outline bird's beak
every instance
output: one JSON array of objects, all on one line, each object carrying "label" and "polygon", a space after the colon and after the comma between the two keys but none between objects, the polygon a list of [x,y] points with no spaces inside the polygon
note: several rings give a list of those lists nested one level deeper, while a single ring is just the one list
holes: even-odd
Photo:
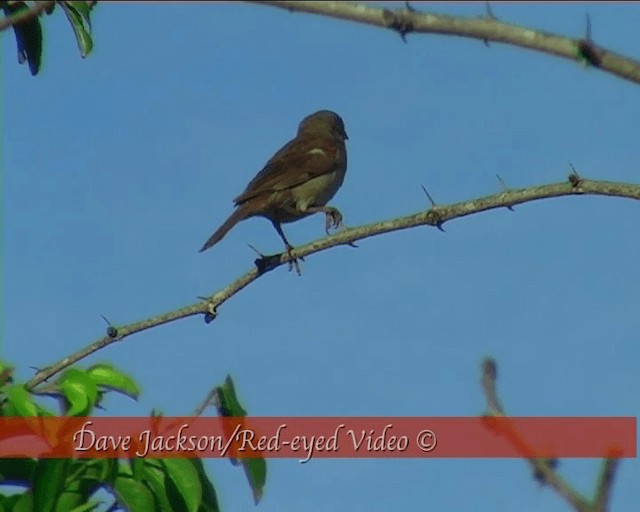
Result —
[{"label": "bird's beak", "polygon": [[346,130],[345,132],[343,129],[342,134],[344,138],[344,140],[348,140],[349,138],[346,132]]}]

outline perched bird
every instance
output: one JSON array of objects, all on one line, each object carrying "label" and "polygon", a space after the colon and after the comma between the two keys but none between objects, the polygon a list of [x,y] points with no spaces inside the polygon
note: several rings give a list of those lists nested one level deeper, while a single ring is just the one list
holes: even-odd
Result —
[{"label": "perched bird", "polygon": [[338,228],[343,217],[335,207],[326,206],[343,183],[347,165],[347,159],[345,141],[348,137],[341,117],[333,111],[322,110],[305,117],[299,124],[297,135],[277,152],[249,183],[243,193],[234,200],[236,209],[205,243],[199,252],[207,250],[218,242],[240,221],[257,216],[269,219],[285,244],[285,249],[289,254],[293,248],[284,234],[281,224],[296,221],[314,213],[323,212],[326,216],[326,233],[331,227]]}]

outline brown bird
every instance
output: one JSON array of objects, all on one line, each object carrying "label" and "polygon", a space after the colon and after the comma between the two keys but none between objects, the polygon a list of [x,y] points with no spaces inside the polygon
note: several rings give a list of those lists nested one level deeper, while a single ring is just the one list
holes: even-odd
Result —
[{"label": "brown bird", "polygon": [[326,233],[332,227],[339,228],[343,217],[336,208],[326,205],[342,185],[347,167],[347,159],[345,141],[348,137],[345,130],[343,121],[339,115],[329,110],[322,110],[305,117],[299,124],[297,135],[274,155],[234,201],[236,209],[205,243],[199,252],[207,250],[218,242],[240,221],[257,216],[269,219],[285,244],[285,248],[289,255],[293,248],[284,234],[281,224],[296,221],[314,213],[323,212],[326,216]]}]

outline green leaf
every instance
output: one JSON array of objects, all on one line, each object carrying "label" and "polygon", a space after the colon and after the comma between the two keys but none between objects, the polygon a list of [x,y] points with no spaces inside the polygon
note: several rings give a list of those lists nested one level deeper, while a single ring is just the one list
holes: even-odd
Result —
[{"label": "green leaf", "polygon": [[82,58],[85,58],[91,51],[93,47],[93,42],[91,36],[91,26],[89,16],[89,10],[87,4],[82,1],[66,1],[60,3],[63,9],[72,26],[75,33],[77,42]]},{"label": "green leaf", "polygon": [[111,479],[108,478],[108,468],[116,461],[109,459],[77,459],[69,462],[67,469],[67,476],[63,492],[60,495],[56,503],[55,512],[68,512],[75,509],[90,506],[89,510],[96,507],[97,503],[95,500],[90,500],[91,496],[95,493],[98,488],[114,481],[115,477]]},{"label": "green leaf", "polygon": [[267,471],[266,462],[263,458],[242,458],[241,461],[252,490],[255,504],[258,504],[262,497],[266,480],[266,475]]},{"label": "green leaf", "polygon": [[[186,510],[190,512],[197,512],[202,502],[202,487],[197,470],[190,459],[167,458],[169,459],[162,459],[162,463],[164,467],[168,477],[181,497],[186,507]],[[172,492],[171,487],[167,484],[167,491]],[[169,494],[170,500],[174,504],[174,502]]]},{"label": "green leaf", "polygon": [[243,417],[247,415],[247,412],[243,409],[238,400],[237,397],[234,384],[230,375],[228,375],[223,385],[217,387],[218,401],[219,399],[218,410],[220,416],[229,417]]},{"label": "green leaf", "polygon": [[153,512],[157,510],[153,496],[151,492],[143,483],[136,481],[133,477],[120,475],[116,480],[113,490],[120,506],[129,512]]},{"label": "green leaf", "polygon": [[202,485],[203,493],[202,504],[200,512],[219,512],[220,508],[217,499],[217,495],[214,487],[205,470],[202,460],[198,458],[194,458],[192,461],[198,473]]},{"label": "green leaf", "polygon": [[59,389],[63,393],[69,404],[69,408],[66,413],[69,416],[83,416],[88,415],[97,399],[98,395],[98,390],[96,385],[86,372],[77,368],[71,368],[64,373],[58,382]]},{"label": "green leaf", "polygon": [[33,475],[33,485],[32,489],[34,510],[41,512],[47,512],[54,511],[56,507],[56,503],[65,486],[65,480],[67,475],[68,459],[40,459],[35,468]]},{"label": "green leaf", "polygon": [[6,394],[9,405],[10,403],[14,408],[18,416],[29,417],[38,416],[39,408],[32,399],[32,395],[25,389],[23,385],[13,385],[6,390]]},{"label": "green leaf", "polygon": [[[36,16],[13,25],[18,51],[18,62],[22,64],[27,61],[32,75],[34,76],[39,72],[41,63],[42,51],[42,29],[38,17]],[[13,3],[3,2],[3,10],[6,16],[14,15],[30,8],[25,2],[17,2]]]},{"label": "green leaf", "polygon": [[119,474],[120,464],[118,459],[87,459],[85,460],[78,460],[75,462],[81,465],[82,471],[80,478],[85,481],[90,480],[100,484],[112,485]]},{"label": "green leaf", "polygon": [[[233,381],[229,374],[222,386],[217,387],[218,405],[218,411],[221,416],[232,417],[244,417],[248,414],[241,405],[238,400]],[[242,458],[241,462],[253,493],[254,501],[256,504],[261,500],[266,482],[266,461],[260,457],[255,458]],[[233,459],[231,463],[237,463]]]},{"label": "green leaf", "polygon": [[87,373],[97,386],[108,388],[126,395],[130,396],[135,399],[139,398],[140,391],[136,383],[131,377],[116,369],[112,365],[104,364],[98,364],[87,369]]},{"label": "green leaf", "polygon": [[174,508],[168,498],[166,484],[166,474],[164,470],[155,459],[139,459],[143,464],[141,472],[141,480],[146,484],[153,494],[156,501],[157,509],[163,512],[174,512]]},{"label": "green leaf", "polygon": [[33,501],[33,496],[30,492],[26,492],[21,494],[14,504],[11,512],[32,512],[35,510]]},{"label": "green leaf", "polygon": [[131,457],[128,461],[130,468],[130,472],[136,480],[142,480],[144,477],[148,459],[137,457]]}]

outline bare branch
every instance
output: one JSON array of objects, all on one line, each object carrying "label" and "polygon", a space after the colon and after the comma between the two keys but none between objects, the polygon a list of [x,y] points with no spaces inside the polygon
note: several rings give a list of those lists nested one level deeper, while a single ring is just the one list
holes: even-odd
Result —
[{"label": "bare branch", "polygon": [[594,500],[594,509],[598,512],[605,512],[609,509],[609,505],[612,487],[615,479],[615,475],[620,462],[620,459],[607,458],[602,461],[602,466],[598,483],[596,487],[596,492]]},{"label": "bare branch", "polygon": [[326,250],[333,247],[352,244],[356,241],[390,232],[426,225],[437,227],[447,221],[498,208],[549,198],[576,195],[597,195],[619,197],[640,200],[640,185],[590,180],[581,180],[577,186],[568,181],[528,188],[504,191],[488,196],[449,205],[441,205],[407,216],[344,230],[329,236],[296,248],[290,254],[282,253],[272,266],[262,273],[255,268],[249,271],[224,288],[196,303],[134,323],[114,328],[115,336],[105,336],[73,354],[38,372],[25,386],[29,389],[33,388],[57,373],[82,359],[112,343],[120,341],[133,334],[181,319],[197,315],[203,315],[211,321],[217,313],[218,307],[267,272],[287,263],[292,259],[299,258]]},{"label": "bare branch", "polygon": [[479,40],[505,43],[565,58],[572,61],[582,61],[627,80],[640,84],[640,62],[595,45],[592,41],[576,39],[506,23],[490,17],[469,18],[401,9],[392,10],[355,2],[337,1],[276,1],[266,0],[252,3],[280,8],[293,12],[305,12],[390,29],[400,33],[403,37],[409,33],[439,34],[460,36]]},{"label": "bare branch", "polygon": [[[586,498],[572,488],[568,482],[558,475],[552,462],[546,459],[527,457],[525,453],[532,453],[531,449],[516,431],[511,429],[502,432],[527,460],[531,466],[537,478],[548,484],[559,494],[578,512],[593,512],[591,505]],[[504,417],[505,413],[496,390],[497,366],[495,360],[488,358],[482,362],[482,377],[481,381],[490,416]]]}]

